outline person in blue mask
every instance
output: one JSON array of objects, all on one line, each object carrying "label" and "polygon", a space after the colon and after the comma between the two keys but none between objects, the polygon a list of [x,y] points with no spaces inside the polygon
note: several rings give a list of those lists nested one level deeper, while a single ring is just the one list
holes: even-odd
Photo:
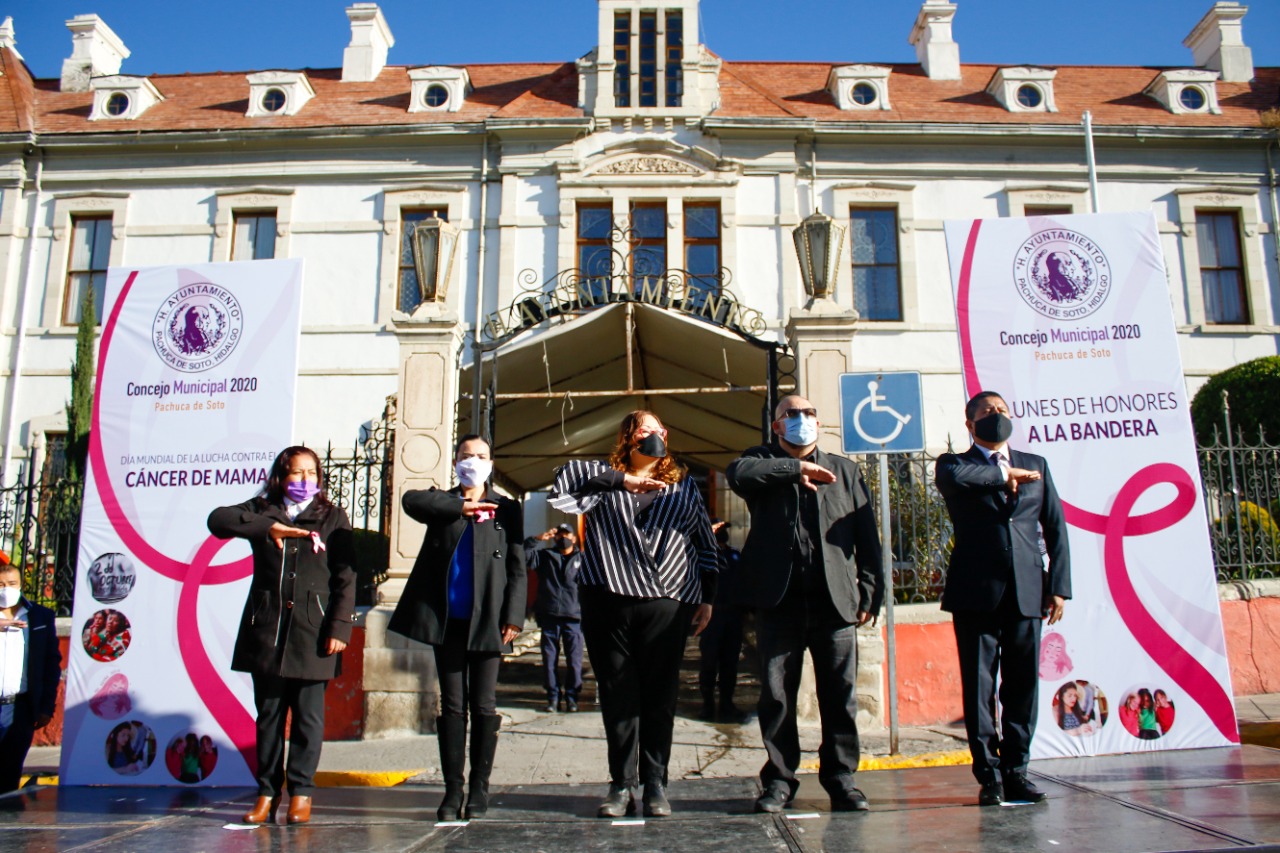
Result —
[{"label": "person in blue mask", "polygon": [[746,588],[754,596],[758,648],[761,656],[761,693],[757,711],[767,758],[761,772],[762,793],[754,805],[758,812],[779,813],[796,795],[800,752],[795,709],[805,649],[813,658],[822,734],[819,779],[830,798],[832,811],[867,810],[868,800],[853,783],[861,752],[856,722],[857,627],[870,621],[882,607],[884,592],[880,544],[874,514],[862,473],[854,461],[818,450],[820,420],[811,401],[792,394],[778,403],[772,427],[778,442],[748,449],[726,469],[728,484],[747,502],[752,524],[741,556]]}]

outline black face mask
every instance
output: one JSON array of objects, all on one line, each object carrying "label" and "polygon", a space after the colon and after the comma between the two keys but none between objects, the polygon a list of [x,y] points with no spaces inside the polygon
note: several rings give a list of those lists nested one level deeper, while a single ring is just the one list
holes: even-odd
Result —
[{"label": "black face mask", "polygon": [[652,458],[662,458],[666,457],[667,453],[665,442],[662,436],[656,433],[652,433],[642,439],[637,445],[636,450],[643,455]]},{"label": "black face mask", "polygon": [[565,551],[573,548],[573,542],[566,537],[562,536],[558,536],[555,540],[556,549],[560,551]]},{"label": "black face mask", "polygon": [[1013,426],[1011,419],[999,412],[994,412],[974,422],[974,435],[979,439],[986,442],[998,444],[1006,442],[1012,434]]}]

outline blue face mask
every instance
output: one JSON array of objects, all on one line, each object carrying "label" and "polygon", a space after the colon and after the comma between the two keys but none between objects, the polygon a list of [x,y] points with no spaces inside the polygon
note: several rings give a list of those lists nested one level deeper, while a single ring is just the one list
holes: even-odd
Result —
[{"label": "blue face mask", "polygon": [[784,430],[783,437],[789,444],[799,447],[803,447],[818,441],[818,424],[816,419],[803,415],[797,415],[783,420]]}]

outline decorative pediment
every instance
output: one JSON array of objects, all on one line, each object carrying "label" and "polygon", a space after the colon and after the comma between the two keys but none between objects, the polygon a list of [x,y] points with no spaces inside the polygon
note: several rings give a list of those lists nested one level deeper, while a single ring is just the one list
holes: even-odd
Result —
[{"label": "decorative pediment", "polygon": [[669,157],[649,155],[641,155],[612,160],[594,170],[593,175],[689,175],[694,176],[702,174],[702,170],[691,164]]}]

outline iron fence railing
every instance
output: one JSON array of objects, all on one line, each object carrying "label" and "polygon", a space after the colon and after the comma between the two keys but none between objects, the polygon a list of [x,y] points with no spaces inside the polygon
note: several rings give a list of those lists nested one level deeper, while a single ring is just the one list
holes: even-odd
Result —
[{"label": "iron fence railing", "polygon": [[1276,519],[1280,511],[1280,445],[1270,444],[1261,433],[1256,443],[1245,443],[1243,431],[1233,431],[1229,428],[1220,433],[1216,429],[1212,442],[1198,448],[1199,466],[1203,477],[1204,497],[1218,582],[1280,577],[1280,531]]}]

